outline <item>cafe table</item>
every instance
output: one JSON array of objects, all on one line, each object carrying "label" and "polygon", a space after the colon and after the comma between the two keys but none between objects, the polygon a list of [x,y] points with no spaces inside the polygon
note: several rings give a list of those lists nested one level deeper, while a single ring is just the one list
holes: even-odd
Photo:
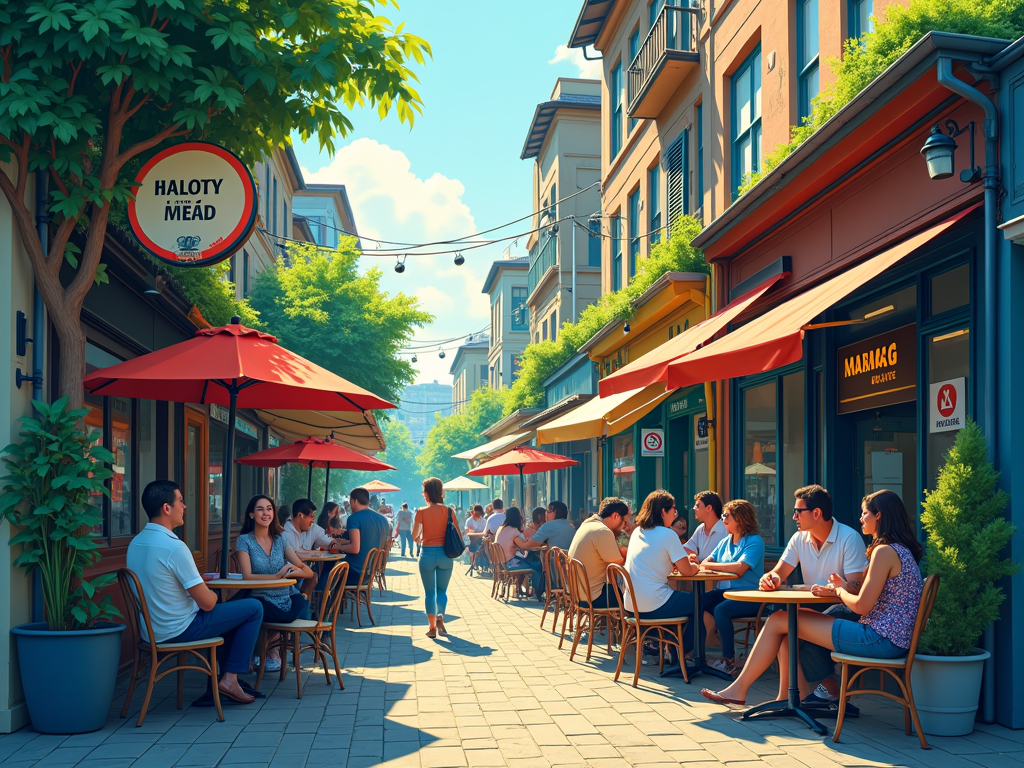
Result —
[{"label": "cafe table", "polygon": [[[285,578],[266,580],[247,579],[215,578],[216,579],[205,580],[205,584],[211,589],[220,591],[222,601],[227,590],[245,590],[290,587],[297,583],[295,579]],[[207,691],[191,704],[195,707],[213,707],[212,684],[212,678],[207,685]],[[243,691],[257,698],[265,698],[266,694],[259,692],[239,677],[238,682]]]},{"label": "cafe table", "polygon": [[[686,576],[675,571],[668,576],[668,581],[676,583],[693,582],[694,610],[692,622],[694,635],[693,650],[693,664],[687,666],[688,676],[692,677],[703,672],[729,680],[731,677],[707,665],[705,658],[705,644],[702,640],[701,626],[703,619],[702,599],[706,582],[731,581],[740,577],[736,574],[700,568],[697,573],[691,576]],[[681,667],[677,665],[671,665],[662,672],[661,677],[672,677],[681,676]]]},{"label": "cafe table", "polygon": [[798,628],[798,610],[800,605],[825,605],[839,603],[839,598],[830,596],[814,596],[808,588],[785,588],[772,591],[750,590],[739,590],[726,592],[725,597],[732,600],[781,605],[786,605],[788,614],[789,660],[790,675],[787,700],[767,702],[749,709],[742,715],[743,719],[750,719],[762,715],[766,717],[795,717],[803,721],[818,734],[827,736],[827,728],[821,724],[802,707],[798,681],[799,657]]},{"label": "cafe table", "polygon": [[339,561],[346,557],[345,553],[333,553],[325,551],[321,552],[312,552],[298,555],[303,562],[312,564],[317,563]]}]

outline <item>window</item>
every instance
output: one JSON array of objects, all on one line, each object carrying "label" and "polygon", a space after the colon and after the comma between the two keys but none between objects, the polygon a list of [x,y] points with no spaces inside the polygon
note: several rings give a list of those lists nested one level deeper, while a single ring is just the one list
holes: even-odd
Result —
[{"label": "window", "polygon": [[703,114],[703,108],[702,104],[697,104],[695,110],[696,136],[697,186],[696,197],[698,204],[697,208],[701,208],[703,204],[704,186],[704,137]]},{"label": "window", "polygon": [[931,314],[936,315],[968,305],[970,297],[970,271],[967,263],[935,276],[930,279],[931,287],[930,293],[931,299]]},{"label": "window", "polygon": [[688,186],[687,179],[689,170],[688,165],[688,131],[684,131],[669,147],[667,153],[666,181],[667,191],[667,218],[666,222],[670,228],[678,217],[688,212]]},{"label": "window", "polygon": [[635,495],[635,480],[636,466],[633,435],[631,431],[613,437],[612,495],[621,498],[629,504],[631,509],[636,510]]},{"label": "window", "polygon": [[289,205],[286,199],[283,203],[283,221],[284,235],[287,237],[293,237],[292,224],[289,214]]},{"label": "window", "polygon": [[614,159],[622,148],[623,114],[623,106],[622,77],[623,71],[622,62],[620,61],[612,68],[609,80],[610,98],[610,158]]},{"label": "window", "polygon": [[629,277],[632,278],[636,273],[637,263],[640,252],[640,233],[639,229],[640,211],[640,191],[638,187],[628,197],[628,219],[627,223],[629,240]]},{"label": "window", "polygon": [[271,215],[271,171],[269,161],[266,162],[265,171],[266,184],[263,192],[265,211],[264,222],[264,226],[269,226]]},{"label": "window", "polygon": [[556,204],[557,200],[557,185],[553,183],[551,189],[549,197],[549,207],[548,211],[549,219],[553,222],[557,220],[557,208]]},{"label": "window", "polygon": [[589,234],[588,239],[588,264],[592,267],[601,267],[601,253],[602,245],[601,220],[598,218],[589,220],[588,225]]},{"label": "window", "polygon": [[797,37],[799,120],[810,116],[812,108],[812,99],[819,93],[819,0],[797,0],[797,10],[798,32]]},{"label": "window", "polygon": [[242,287],[243,297],[248,296],[250,285],[250,258],[247,250],[243,248],[242,282]]},{"label": "window", "polygon": [[556,308],[552,313],[549,319],[550,327],[550,338],[554,341],[557,337],[557,317],[558,313]]},{"label": "window", "polygon": [[874,31],[873,12],[873,0],[851,0],[848,4],[848,19],[849,37],[855,39],[859,39],[865,34]]},{"label": "window", "polygon": [[611,236],[612,254],[611,265],[612,291],[619,291],[622,287],[622,222],[620,214],[615,214],[611,219]]},{"label": "window", "polygon": [[277,236],[278,233],[278,183],[276,177],[273,180],[272,203],[272,233]]},{"label": "window", "polygon": [[488,380],[488,368],[486,364],[480,364],[479,367],[479,382],[481,386],[486,384]]},{"label": "window", "polygon": [[731,133],[732,155],[732,185],[734,197],[738,195],[739,188],[745,179],[759,171],[761,155],[761,64],[760,47],[758,46],[732,77],[732,129]]},{"label": "window", "polygon": [[546,320],[541,322],[541,340],[547,341],[548,337],[549,326]]},{"label": "window", "polygon": [[511,288],[511,330],[516,331],[529,330],[529,311],[526,304],[527,296],[527,288],[523,286],[515,286]]},{"label": "window", "polygon": [[649,28],[653,27],[661,10],[666,4],[666,0],[652,0],[648,6]]},{"label": "window", "polygon": [[656,165],[648,170],[648,210],[649,222],[648,229],[650,246],[660,242],[661,236],[661,226],[660,181],[660,167]]},{"label": "window", "polygon": [[[630,36],[628,42],[629,57],[630,67],[631,67],[637,56],[639,50],[640,40],[640,31],[637,27]],[[629,118],[629,131],[632,132],[638,121],[636,118]]]},{"label": "window", "polygon": [[[961,394],[965,399],[965,412],[967,412],[966,403],[967,390],[970,386],[970,335],[967,326],[953,330],[940,333],[927,337],[926,346],[928,358],[928,389],[929,403],[933,396],[931,392],[934,387],[937,397],[941,388],[934,385],[963,378],[965,385]],[[945,455],[954,444],[958,430],[931,432],[929,428],[927,436],[927,481],[930,488],[934,490],[938,471],[944,463]]]}]

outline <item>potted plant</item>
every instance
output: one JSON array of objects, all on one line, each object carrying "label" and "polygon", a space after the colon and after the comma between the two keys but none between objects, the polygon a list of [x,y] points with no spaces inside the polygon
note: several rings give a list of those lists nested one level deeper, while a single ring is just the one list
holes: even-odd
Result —
[{"label": "potted plant", "polygon": [[977,424],[970,419],[960,432],[939,473],[935,491],[926,492],[921,521],[927,537],[923,571],[940,575],[939,590],[912,669],[911,682],[924,733],[951,737],[972,733],[979,701],[984,663],[991,654],[975,646],[988,626],[998,618],[999,608],[1006,596],[996,582],[1018,570],[1009,558],[999,558],[1016,528],[1003,517],[1010,497],[997,487],[999,475],[988,459],[985,438]]},{"label": "potted plant", "polygon": [[11,546],[22,548],[15,562],[32,575],[38,573],[46,621],[14,626],[22,684],[33,728],[44,733],[81,733],[100,729],[106,721],[118,672],[123,625],[105,621],[121,615],[107,594],[98,600],[101,590],[115,578],[111,573],[92,580],[82,577],[86,568],[100,559],[93,532],[103,516],[90,500],[110,493],[104,482],[111,477],[112,453],[92,443],[80,427],[87,409],[68,410],[66,397],[50,405],[33,401],[38,418],[23,417],[19,441],[3,449],[7,471],[0,500],[0,518],[12,523]]}]

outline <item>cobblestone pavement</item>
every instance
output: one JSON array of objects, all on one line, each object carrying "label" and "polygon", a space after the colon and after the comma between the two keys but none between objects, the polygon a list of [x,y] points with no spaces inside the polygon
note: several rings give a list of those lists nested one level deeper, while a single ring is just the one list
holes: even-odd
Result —
[{"label": "cobblestone pavement", "polygon": [[[106,727],[97,733],[66,737],[40,735],[28,728],[0,738],[0,766],[93,766],[97,768],[237,765],[288,768],[311,766],[387,767],[502,766],[537,768],[559,765],[601,768],[674,764],[694,768],[881,766],[999,767],[1024,765],[1024,733],[986,725],[967,738],[931,738],[932,752],[921,751],[916,737],[904,735],[900,709],[865,699],[861,718],[848,721],[840,745],[821,738],[790,719],[745,723],[735,713],[701,699],[698,691],[708,678],[658,680],[655,667],[643,667],[639,689],[630,688],[632,666],[627,663],[621,682],[612,682],[614,665],[601,647],[588,663],[557,648],[557,637],[539,628],[539,608],[533,600],[501,604],[490,599],[490,579],[467,577],[460,563],[451,584],[447,641],[426,639],[420,585],[414,561],[393,556],[389,569],[389,591],[376,605],[378,626],[358,628],[345,617],[342,643],[345,690],[326,686],[310,655],[304,661],[304,698],[296,700],[294,677],[263,683],[269,698],[248,706],[225,706],[226,723],[216,722],[213,709],[176,709],[172,675],[159,684],[150,713],[141,729],[134,726],[143,694],[138,690],[127,720],[118,718],[126,686],[122,681]],[[199,694],[204,684],[198,676],[187,678],[186,703]],[[766,678],[757,692],[767,699],[776,683]]]}]

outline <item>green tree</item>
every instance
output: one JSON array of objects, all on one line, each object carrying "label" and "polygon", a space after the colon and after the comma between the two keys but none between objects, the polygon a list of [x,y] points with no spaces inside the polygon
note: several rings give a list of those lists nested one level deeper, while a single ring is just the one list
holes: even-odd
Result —
[{"label": "green tree", "polygon": [[503,399],[508,392],[482,388],[473,393],[468,404],[458,412],[442,418],[438,418],[437,423],[429,432],[419,459],[421,477],[438,477],[445,481],[466,473],[468,467],[466,461],[452,458],[453,454],[468,450],[487,440],[481,433],[501,419],[504,411]]},{"label": "green tree", "polygon": [[596,303],[585,308],[575,323],[563,322],[555,341],[547,340],[527,345],[520,363],[519,374],[505,401],[505,415],[521,408],[538,407],[544,400],[543,381],[578,352],[581,347],[611,321],[629,319],[633,314],[634,302],[662,276],[668,272],[692,272],[709,274],[710,270],[700,249],[695,248],[690,244],[702,228],[702,223],[692,216],[680,216],[672,226],[672,237],[652,246],[649,257],[638,262],[636,273],[628,285],[617,291],[603,295]]},{"label": "green tree", "polygon": [[399,487],[402,492],[389,495],[389,503],[399,500],[406,500],[413,509],[421,504],[421,478],[418,461],[419,451],[412,441],[410,431],[404,423],[392,418],[381,427],[387,446],[386,451],[376,454],[378,458],[396,467],[396,471],[374,472],[345,471],[343,479],[335,487],[333,471],[331,485],[332,489],[337,487],[339,495],[331,494],[336,498],[340,498],[340,494],[371,480],[377,478]]},{"label": "green tree", "polygon": [[1016,528],[1004,517],[1010,496],[998,488],[999,474],[988,459],[986,440],[979,426],[971,419],[959,433],[939,473],[935,491],[927,491],[920,522],[927,532],[926,551],[922,569],[929,574],[940,574],[940,585],[926,631],[921,641],[923,653],[948,656],[971,655],[984,631],[998,616],[1005,594],[996,582],[1017,572],[1018,568],[1010,559],[1001,557]]},{"label": "green tree", "polygon": [[[60,342],[60,393],[69,397],[71,409],[82,406],[86,340],[78,318],[89,287],[105,277],[100,261],[111,207],[128,200],[134,167],[170,142],[200,137],[231,149],[250,164],[299,135],[303,140],[316,137],[322,149],[333,151],[335,138],[353,128],[343,108],[372,105],[382,117],[393,109],[409,125],[421,106],[409,65],[431,53],[428,44],[375,12],[393,1],[341,2],[334,0],[81,0],[9,0],[0,4],[0,162],[10,163],[0,174],[0,188],[10,205],[41,294]],[[30,171],[47,171],[51,182],[49,208],[54,220],[49,248],[45,253],[36,235],[34,216],[27,201]],[[59,273],[65,259],[77,270],[66,287]],[[79,248],[71,237],[82,229]]]},{"label": "green tree", "polygon": [[344,238],[335,252],[311,245],[294,245],[289,248],[289,257],[277,259],[272,267],[260,272],[250,298],[251,306],[285,346],[321,366],[386,399],[397,401],[403,388],[415,380],[415,370],[407,360],[397,355],[413,335],[414,329],[432,321],[433,317],[418,308],[418,300],[400,293],[391,297],[380,288],[381,270],[375,267],[360,275],[358,271],[359,252],[354,238]]}]

